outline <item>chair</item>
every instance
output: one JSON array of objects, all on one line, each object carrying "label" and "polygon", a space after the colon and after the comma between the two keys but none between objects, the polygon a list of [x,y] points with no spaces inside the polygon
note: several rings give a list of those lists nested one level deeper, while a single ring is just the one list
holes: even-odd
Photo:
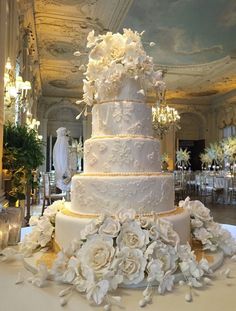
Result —
[{"label": "chair", "polygon": [[185,176],[186,182],[186,195],[187,195],[191,196],[196,194],[196,190],[197,186],[196,181],[196,177],[194,172],[190,171],[191,172],[186,172]]},{"label": "chair", "polygon": [[174,174],[174,182],[175,198],[176,204],[179,200],[184,199],[184,196],[186,188],[186,183],[184,179],[184,175],[182,171],[175,171]]},{"label": "chair", "polygon": [[224,195],[225,188],[226,184],[225,182],[225,178],[220,176],[214,176],[213,182],[213,186],[212,190],[213,194],[213,202],[217,202],[219,198],[220,195],[222,195],[223,200],[223,204],[225,200]]},{"label": "chair", "polygon": [[213,192],[214,180],[214,176],[207,174],[202,173],[200,176],[200,188],[199,186],[200,195],[205,205],[207,202],[207,198],[210,197],[211,199],[211,203],[213,200]]},{"label": "chair", "polygon": [[[55,192],[55,187],[53,187],[50,177],[50,173],[47,173],[43,174],[43,199],[42,214],[41,212],[42,216],[44,212],[46,206],[51,205],[53,201],[58,200],[65,198],[66,194],[67,193],[57,193],[52,191],[54,190]],[[46,203],[47,201],[47,205]]]},{"label": "chair", "polygon": [[232,204],[233,204],[234,199],[236,199],[236,176],[233,176],[230,181],[230,183],[228,187],[229,203]]}]

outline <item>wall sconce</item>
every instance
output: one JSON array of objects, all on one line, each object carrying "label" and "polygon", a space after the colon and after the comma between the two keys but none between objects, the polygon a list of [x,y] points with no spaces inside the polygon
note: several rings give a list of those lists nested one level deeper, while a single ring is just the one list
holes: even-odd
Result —
[{"label": "wall sconce", "polygon": [[5,90],[4,101],[6,107],[8,108],[12,106],[17,104],[20,108],[21,107],[27,106],[27,96],[28,90],[32,89],[31,88],[31,83],[28,81],[23,81],[22,77],[20,76],[15,76],[15,73],[13,69],[9,58],[8,58],[5,66],[4,83]]},{"label": "wall sconce", "polygon": [[32,115],[28,110],[26,116],[26,123],[29,129],[33,129],[36,133],[37,134],[37,138],[40,140],[42,140],[43,137],[42,136],[38,134],[39,127],[40,125],[40,121],[39,121],[34,118],[32,118]]}]

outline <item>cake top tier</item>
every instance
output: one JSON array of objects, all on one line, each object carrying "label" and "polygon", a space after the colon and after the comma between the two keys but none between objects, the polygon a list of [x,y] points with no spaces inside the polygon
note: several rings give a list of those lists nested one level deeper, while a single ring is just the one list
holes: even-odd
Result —
[{"label": "cake top tier", "polygon": [[[141,40],[142,33],[135,32],[129,29],[124,29],[123,34],[119,33],[113,34],[110,31],[105,34],[96,36],[92,30],[88,35],[87,49],[90,49],[88,62],[83,87],[83,100],[77,102],[84,102],[89,106],[106,101],[116,100],[118,96],[123,95],[122,100],[130,100],[145,101],[145,95],[148,89],[154,87],[158,89],[160,86],[163,87],[162,77],[163,75],[161,71],[155,71],[152,57],[147,55],[143,47]],[[124,82],[131,79],[139,82],[129,89],[133,92],[128,94],[128,90],[124,86]],[[121,84],[123,84],[122,91],[121,90]],[[136,88],[137,84],[140,88]]]}]

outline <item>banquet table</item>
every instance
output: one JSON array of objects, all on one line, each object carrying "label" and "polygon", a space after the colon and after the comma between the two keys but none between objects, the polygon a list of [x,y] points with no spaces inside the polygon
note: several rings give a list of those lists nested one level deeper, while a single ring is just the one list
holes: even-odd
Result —
[{"label": "banquet table", "polygon": [[[58,284],[50,282],[43,288],[38,288],[27,282],[27,278],[32,274],[24,268],[21,262],[14,262],[9,263],[3,262],[0,263],[0,311],[43,311],[45,310],[56,311],[60,310],[73,311],[79,310],[84,311],[96,311],[103,310],[103,306],[96,306],[89,304],[85,297],[74,291],[65,307],[61,307],[58,295],[61,289],[67,288],[67,285]],[[185,295],[189,289],[185,286],[176,285],[173,292],[162,295],[155,293],[153,299],[153,303],[145,306],[147,311],[175,311],[179,310],[184,311],[197,311],[201,310],[216,311],[232,311],[236,309],[236,262],[227,258],[221,268],[215,272],[212,280],[212,284],[205,286],[201,289],[193,289],[193,302],[185,302]],[[142,289],[120,289],[114,293],[121,296],[122,309],[116,306],[112,306],[112,310],[140,310],[138,303],[142,296]],[[15,283],[19,271],[24,278],[24,282],[17,285]],[[227,225],[227,227],[236,238],[236,226],[231,226]],[[230,277],[227,278],[223,273],[230,267]]]}]

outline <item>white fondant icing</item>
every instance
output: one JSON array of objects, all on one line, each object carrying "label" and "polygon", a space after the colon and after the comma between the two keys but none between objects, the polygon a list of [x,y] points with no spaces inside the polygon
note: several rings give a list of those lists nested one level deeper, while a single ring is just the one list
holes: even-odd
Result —
[{"label": "white fondant icing", "polygon": [[127,101],[123,102],[111,102],[95,105],[92,109],[92,136],[120,135],[125,134],[135,135],[152,136],[153,132],[152,127],[152,120],[151,107],[144,103]]},{"label": "white fondant icing", "polygon": [[72,179],[71,202],[71,210],[78,213],[82,213],[86,214],[91,213],[104,213],[106,212],[114,214],[119,208],[134,208],[138,212],[145,212],[145,213],[153,211],[158,212],[173,210],[174,206],[174,195],[173,178],[172,174],[162,174],[155,176],[103,176],[97,176],[75,175]]},{"label": "white fondant icing", "polygon": [[[67,248],[70,243],[73,239],[79,239],[81,230],[93,219],[89,218],[82,218],[69,216],[64,214],[60,212],[57,214],[56,219],[55,235],[55,239],[58,245],[62,248]],[[175,214],[168,216],[162,217],[169,221],[173,224],[173,228],[177,231],[180,237],[180,243],[184,244],[189,241],[190,233],[190,220],[189,213],[183,210],[182,213]]]},{"label": "white fondant icing", "polygon": [[[73,176],[72,180],[71,203],[68,210],[76,214],[76,218],[61,213],[57,214],[56,219],[55,240],[62,247],[67,247],[72,239],[80,237],[80,233],[84,226],[90,222],[92,218],[86,218],[88,214],[95,214],[108,213],[113,215],[121,208],[133,208],[138,213],[147,213],[154,212],[161,213],[174,211],[174,197],[173,174],[160,174],[160,154],[158,141],[152,137],[152,118],[151,107],[144,103],[144,96],[139,91],[141,87],[140,82],[133,79],[128,79],[120,84],[116,90],[113,89],[113,94],[99,94],[100,100],[104,95],[104,102],[95,105],[92,110],[92,139],[86,141],[84,149],[85,169],[85,174]],[[186,243],[190,237],[190,221],[189,214],[185,211],[179,214],[173,213],[167,216],[162,216],[173,223],[174,228],[180,236],[181,243]]]},{"label": "white fondant icing", "polygon": [[[157,172],[161,170],[161,164],[159,154],[159,141],[148,138],[124,138],[116,137],[114,138],[90,139],[85,142],[84,169],[85,172],[136,172],[144,171],[151,172]],[[90,151],[87,152],[87,147]]]},{"label": "white fondant icing", "polygon": [[142,83],[141,79],[135,79],[130,77],[126,77],[124,76],[121,80],[116,82],[117,83],[111,82],[111,88],[107,87],[108,88],[102,88],[102,90],[98,89],[98,94],[97,99],[99,104],[100,103],[104,101],[114,100],[119,101],[130,99],[134,101],[141,101],[143,102],[145,100],[145,96],[140,92],[139,92],[142,87]]}]

